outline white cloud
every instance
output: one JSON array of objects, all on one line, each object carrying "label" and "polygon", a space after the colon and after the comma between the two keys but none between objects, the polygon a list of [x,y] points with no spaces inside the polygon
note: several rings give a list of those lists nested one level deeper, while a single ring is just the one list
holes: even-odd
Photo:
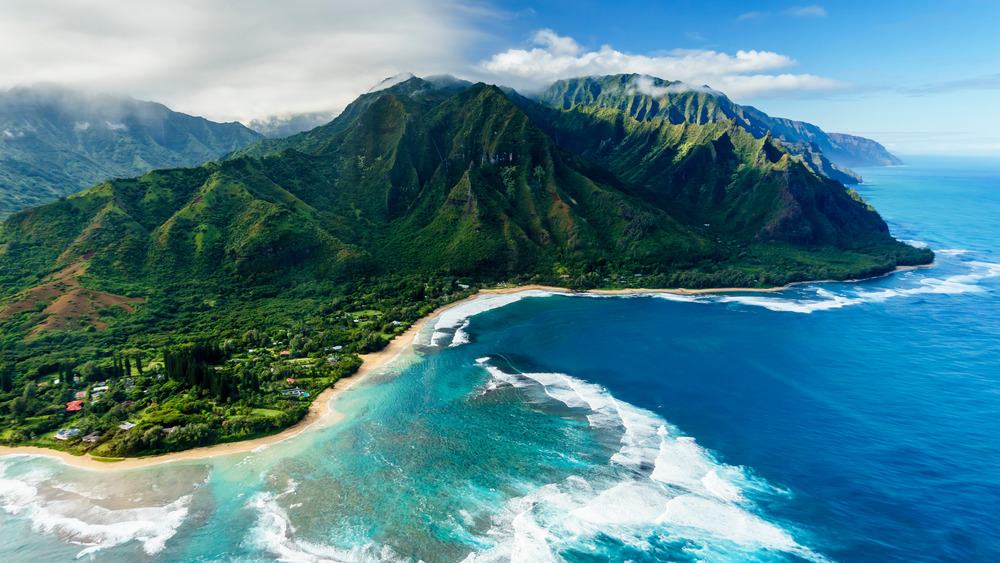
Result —
[{"label": "white cloud", "polygon": [[710,88],[694,86],[681,82],[674,82],[666,86],[655,86],[653,78],[647,75],[640,75],[634,79],[629,89],[634,88],[634,90],[645,95],[657,98],[670,93],[679,93],[691,91],[700,91],[716,95],[720,93]]},{"label": "white cloud", "polygon": [[786,15],[796,17],[826,17],[828,14],[824,8],[818,5],[809,5],[811,6],[799,7],[798,6],[790,8],[783,13]]},{"label": "white cloud", "polygon": [[[323,0],[242,0],[238,2],[219,0],[90,0],[77,2],[66,0],[0,0],[0,88],[45,82],[123,93],[164,103],[174,109],[221,120],[246,119],[277,113],[304,112],[342,107],[381,79],[409,70],[419,75],[452,71],[461,64],[462,47],[478,37],[472,23],[485,17],[481,9],[464,7],[461,0],[368,0],[363,3],[331,2]],[[557,43],[551,47],[563,52]]]},{"label": "white cloud", "polygon": [[552,30],[541,30],[532,38],[536,47],[529,49],[512,49],[496,54],[479,64],[479,70],[500,82],[528,92],[535,91],[558,79],[582,76],[627,73],[645,74],[673,81],[677,80],[696,85],[706,85],[735,99],[781,95],[805,91],[845,89],[849,84],[832,79],[808,74],[771,74],[767,72],[795,66],[795,61],[787,56],[769,51],[739,50],[734,55],[708,50],[675,50],[658,56],[636,55],[620,52],[607,45],[596,51],[586,51],[571,38],[558,36]]}]

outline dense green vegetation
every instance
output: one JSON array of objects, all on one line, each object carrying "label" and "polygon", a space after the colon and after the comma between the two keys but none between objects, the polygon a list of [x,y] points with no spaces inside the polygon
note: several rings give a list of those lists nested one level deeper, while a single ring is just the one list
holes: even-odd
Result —
[{"label": "dense green vegetation", "polygon": [[[388,277],[339,285],[310,283],[288,288],[283,297],[246,294],[231,295],[232,303],[206,303],[202,292],[184,292],[172,298],[164,296],[153,299],[130,316],[119,311],[120,318],[106,331],[46,332],[32,339],[18,338],[18,323],[30,323],[39,312],[27,311],[0,326],[4,337],[0,354],[0,402],[3,406],[0,440],[7,445],[31,444],[108,457],[154,454],[225,441],[241,440],[277,432],[302,418],[314,397],[340,378],[352,374],[361,364],[358,354],[376,351],[438,305],[472,294],[473,288],[462,288],[454,278]],[[80,429],[68,441],[55,438],[58,429]],[[67,405],[80,395],[83,410],[67,412]],[[285,395],[291,390],[302,390],[309,396]],[[95,442],[82,441],[91,433],[99,436]]]},{"label": "dense green vegetation", "polygon": [[0,94],[0,218],[18,210],[52,201],[111,178],[135,176],[154,169],[196,165],[258,141],[262,136],[238,123],[218,123],[172,111],[160,104],[91,94],[52,87],[14,88]]},{"label": "dense green vegetation", "polygon": [[770,116],[753,107],[737,105],[721,93],[708,89],[636,74],[578,78],[557,81],[540,95],[539,102],[552,107],[568,110],[579,104],[589,107],[616,109],[639,121],[663,120],[673,124],[691,123],[700,125],[731,120],[756,138],[763,138],[769,133],[815,172],[845,183],[857,183],[860,179],[849,167],[898,165],[903,163],[878,143],[869,139],[838,133],[827,133],[813,124]]},{"label": "dense green vegetation", "polygon": [[[590,103],[559,110],[486,85],[443,84],[414,79],[361,98],[330,125],[281,140],[263,142],[224,160],[193,168],[154,171],[138,178],[109,181],[54,203],[13,214],[0,227],[0,440],[85,450],[109,456],[160,452],[276,431],[299,419],[317,392],[358,367],[357,354],[374,350],[439,305],[488,284],[533,282],[579,289],[601,287],[766,287],[811,279],[846,279],[882,274],[900,265],[930,262],[933,254],[894,241],[878,214],[855,193],[813,171],[768,134],[759,139],[733,119],[675,123],[664,119],[637,119],[631,111]],[[66,412],[66,402],[84,390],[82,410]],[[80,434],[62,442],[52,432],[79,427]],[[97,432],[97,442],[82,442],[81,437]]]}]

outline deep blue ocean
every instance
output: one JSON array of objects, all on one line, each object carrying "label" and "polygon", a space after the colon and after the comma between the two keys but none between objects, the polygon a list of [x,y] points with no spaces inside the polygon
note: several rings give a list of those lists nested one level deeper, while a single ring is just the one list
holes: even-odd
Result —
[{"label": "deep blue ocean", "polygon": [[647,295],[631,297],[566,296],[536,292],[483,298],[445,313],[418,338],[419,345],[332,402],[341,417],[292,439],[255,452],[131,471],[95,473],[66,467],[45,457],[0,457],[0,555],[8,560],[307,561],[1000,561],[1000,161],[913,158],[906,167],[862,169],[861,194],[880,211],[897,237],[936,250],[934,266],[861,282],[806,284],[776,293],[732,293],[698,296]]}]

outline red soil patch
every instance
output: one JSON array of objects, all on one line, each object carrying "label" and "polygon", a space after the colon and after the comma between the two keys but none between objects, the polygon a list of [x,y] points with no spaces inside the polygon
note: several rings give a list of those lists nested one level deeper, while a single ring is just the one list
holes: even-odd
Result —
[{"label": "red soil patch", "polygon": [[98,313],[116,306],[120,307],[128,313],[135,312],[133,304],[146,301],[141,298],[129,298],[108,293],[80,288],[76,288],[59,297],[42,312],[50,315],[39,323],[28,336],[29,338],[47,330],[74,330],[82,328],[92,323],[96,330],[103,330],[107,328],[107,323],[99,320]]},{"label": "red soil patch", "polygon": [[135,312],[134,303],[145,302],[144,298],[131,298],[93,290],[81,288],[78,277],[86,271],[86,264],[78,262],[44,279],[43,284],[20,293],[8,300],[5,307],[0,303],[0,321],[6,320],[19,313],[34,309],[38,303],[49,303],[42,312],[47,315],[28,335],[28,339],[45,330],[73,330],[83,328],[92,324],[96,330],[104,330],[108,324],[98,319],[99,312],[117,306],[129,313]]}]

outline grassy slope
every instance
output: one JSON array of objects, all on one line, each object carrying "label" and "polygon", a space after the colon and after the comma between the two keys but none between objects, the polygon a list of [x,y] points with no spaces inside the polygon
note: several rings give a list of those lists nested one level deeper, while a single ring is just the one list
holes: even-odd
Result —
[{"label": "grassy slope", "polygon": [[897,265],[927,262],[931,254],[894,242],[877,214],[841,185],[811,173],[769,137],[758,139],[734,122],[698,118],[706,106],[699,104],[683,117],[704,123],[633,119],[637,104],[650,98],[631,98],[624,109],[587,107],[559,111],[515,96],[516,105],[500,89],[483,85],[452,91],[429,90],[416,80],[361,99],[339,124],[285,140],[281,146],[257,145],[247,155],[194,168],[157,171],[135,179],[111,181],[52,204],[15,214],[0,226],[0,299],[37,286],[44,276],[84,260],[88,267],[82,286],[123,296],[165,298],[181,280],[187,289],[216,295],[229,286],[276,294],[307,279],[345,280],[358,275],[444,273],[486,280],[516,277],[558,282],[557,273],[572,273],[573,284],[594,285],[611,273],[647,272],[646,284],[659,286],[766,285],[811,278],[849,278],[886,272]]}]

